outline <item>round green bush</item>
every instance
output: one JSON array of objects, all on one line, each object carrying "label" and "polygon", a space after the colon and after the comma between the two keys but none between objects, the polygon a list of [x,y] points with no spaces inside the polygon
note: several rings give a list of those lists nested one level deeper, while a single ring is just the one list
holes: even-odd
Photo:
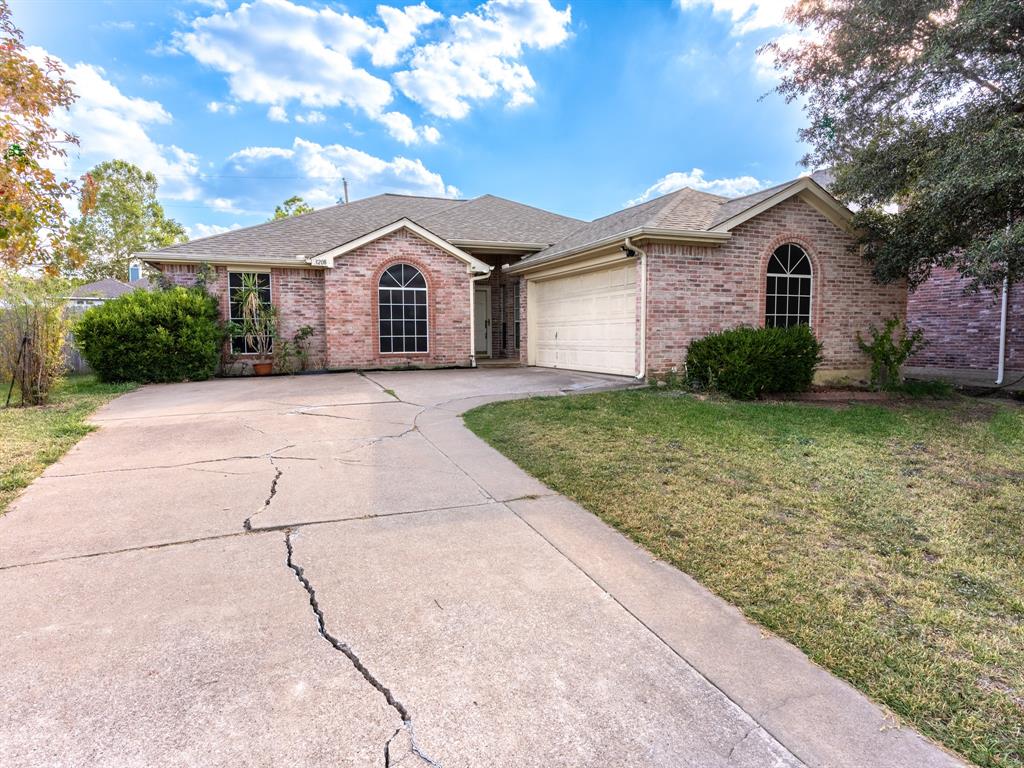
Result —
[{"label": "round green bush", "polygon": [[75,326],[75,337],[84,357],[102,381],[168,382],[209,379],[216,370],[224,337],[216,300],[201,290],[178,287],[160,291],[135,291],[87,310]]},{"label": "round green bush", "polygon": [[691,384],[702,388],[719,390],[739,399],[753,399],[765,393],[780,393],[806,391],[812,383],[815,370],[821,359],[821,345],[807,325],[798,325],[787,328],[764,328],[740,327],[713,334],[692,342],[687,349],[686,375]]}]

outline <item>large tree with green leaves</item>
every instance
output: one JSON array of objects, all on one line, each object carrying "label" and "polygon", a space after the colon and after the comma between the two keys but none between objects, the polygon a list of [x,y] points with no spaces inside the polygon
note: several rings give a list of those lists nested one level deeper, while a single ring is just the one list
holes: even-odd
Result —
[{"label": "large tree with green leaves", "polygon": [[287,199],[280,205],[275,207],[274,215],[267,221],[273,221],[312,212],[315,209],[304,201],[302,197],[296,195]]},{"label": "large tree with green leaves", "polygon": [[109,277],[124,280],[128,278],[128,268],[133,254],[187,240],[186,231],[180,223],[165,216],[164,209],[157,199],[158,182],[154,174],[123,160],[101,162],[89,174],[95,186],[95,203],[93,209],[73,222],[72,238],[86,257],[82,269],[84,276],[91,280]]},{"label": "large tree with green leaves", "polygon": [[[0,0],[0,162],[0,263],[10,267],[40,266],[55,273],[80,257],[68,239],[68,219],[65,204],[71,202],[80,191],[77,180],[63,178],[55,169],[79,141],[73,134],[59,129],[52,123],[56,113],[70,107],[76,98],[58,61],[48,58],[39,61],[26,50],[21,31],[15,26],[7,0]],[[87,209],[92,200],[91,187],[87,178],[82,190],[82,209]]]},{"label": "large tree with green leaves", "polygon": [[955,267],[976,286],[997,287],[1005,277],[1018,281],[1024,274],[1024,2],[1012,0],[800,0],[788,10],[788,19],[802,30],[801,41],[794,46],[769,45],[783,76],[777,90],[789,100],[802,101],[809,123],[800,133],[812,148],[803,161],[811,167],[832,166],[835,174],[834,194],[859,207],[855,223],[862,228],[866,253],[881,280],[907,277],[913,285],[926,279],[933,265]]}]

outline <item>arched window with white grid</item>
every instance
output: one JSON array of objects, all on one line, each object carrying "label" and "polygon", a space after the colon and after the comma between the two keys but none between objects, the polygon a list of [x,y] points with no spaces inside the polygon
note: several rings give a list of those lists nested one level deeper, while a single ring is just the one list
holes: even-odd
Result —
[{"label": "arched window with white grid", "polygon": [[408,264],[394,264],[381,275],[378,288],[379,346],[381,354],[404,353],[428,353],[428,330],[427,285],[423,274],[416,268]]},{"label": "arched window with white grid", "polygon": [[766,280],[765,327],[787,327],[799,324],[811,325],[811,310],[813,295],[813,272],[810,258],[801,246],[793,243],[787,243],[778,247],[769,259]]}]

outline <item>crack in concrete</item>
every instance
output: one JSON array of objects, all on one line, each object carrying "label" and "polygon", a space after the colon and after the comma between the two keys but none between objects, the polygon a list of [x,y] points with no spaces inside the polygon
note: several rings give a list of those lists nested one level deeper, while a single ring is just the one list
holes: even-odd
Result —
[{"label": "crack in concrete", "polygon": [[437,507],[382,513],[374,513],[348,517],[306,521],[294,521],[259,527],[254,527],[249,531],[242,530],[178,540],[139,545],[111,550],[74,554],[27,562],[0,565],[0,571],[78,560],[186,545],[237,537],[278,532],[291,529],[298,530],[306,527],[364,521],[379,518],[464,510],[495,502],[485,500],[475,503],[441,507]]},{"label": "crack in concrete", "polygon": [[307,410],[298,410],[290,411],[289,414],[327,418],[339,419],[343,420],[377,424],[389,424],[399,426],[407,426],[408,421],[393,421],[381,419],[374,419],[348,416],[339,414],[317,413],[312,408]]},{"label": "crack in concrete", "polygon": [[385,742],[385,766],[390,766],[390,744],[399,733],[405,730],[409,736],[411,748],[415,755],[431,766],[441,765],[427,756],[418,746],[413,732],[412,719],[406,707],[394,695],[366,666],[350,646],[333,635],[327,628],[324,614],[319,604],[315,588],[306,576],[303,568],[295,562],[291,529],[285,529],[285,541],[287,554],[286,565],[294,574],[308,595],[310,606],[316,620],[318,632],[333,648],[343,654],[366,681],[383,696],[387,704],[399,714],[403,725]]},{"label": "crack in concrete", "polygon": [[[165,419],[200,416],[231,416],[237,414],[262,413],[278,413],[277,408],[251,408],[247,409],[205,411],[114,417],[102,417],[91,419],[97,424],[156,419]],[[396,404],[394,399],[383,401],[367,401],[332,403],[309,405],[298,403],[289,403],[271,400],[264,401],[275,405],[293,409],[298,408],[317,408]]]},{"label": "crack in concrete", "polygon": [[742,735],[732,746],[726,755],[726,760],[731,762],[735,752],[752,734],[762,728],[755,720],[751,727],[746,730]]},{"label": "crack in concrete", "polygon": [[282,468],[275,463],[274,455],[267,457],[271,465],[275,470],[275,474],[272,479],[268,496],[265,500],[261,508],[245,519],[243,523],[243,529],[247,532],[252,531],[252,526],[251,522],[254,517],[264,511],[269,507],[277,492],[278,483],[283,473]]},{"label": "crack in concrete", "polygon": [[43,476],[47,478],[68,478],[115,473],[143,471],[165,469],[189,468],[204,465],[237,460],[249,460],[271,458],[281,451],[296,447],[296,444],[289,444],[262,454],[239,455],[186,462],[176,464],[156,465],[136,467],[113,468],[66,474],[52,474]]}]

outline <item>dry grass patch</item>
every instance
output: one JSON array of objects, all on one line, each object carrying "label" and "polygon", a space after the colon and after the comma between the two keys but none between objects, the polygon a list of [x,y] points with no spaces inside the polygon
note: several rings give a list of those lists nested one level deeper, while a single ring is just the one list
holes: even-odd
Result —
[{"label": "dry grass patch", "polygon": [[491,404],[466,414],[467,426],[545,483],[579,502],[659,556],[690,574],[769,629],[795,643],[817,661],[891,709],[904,720],[982,766],[1024,768],[1024,408],[963,399],[847,407],[702,401],[673,393],[645,390]]}]

